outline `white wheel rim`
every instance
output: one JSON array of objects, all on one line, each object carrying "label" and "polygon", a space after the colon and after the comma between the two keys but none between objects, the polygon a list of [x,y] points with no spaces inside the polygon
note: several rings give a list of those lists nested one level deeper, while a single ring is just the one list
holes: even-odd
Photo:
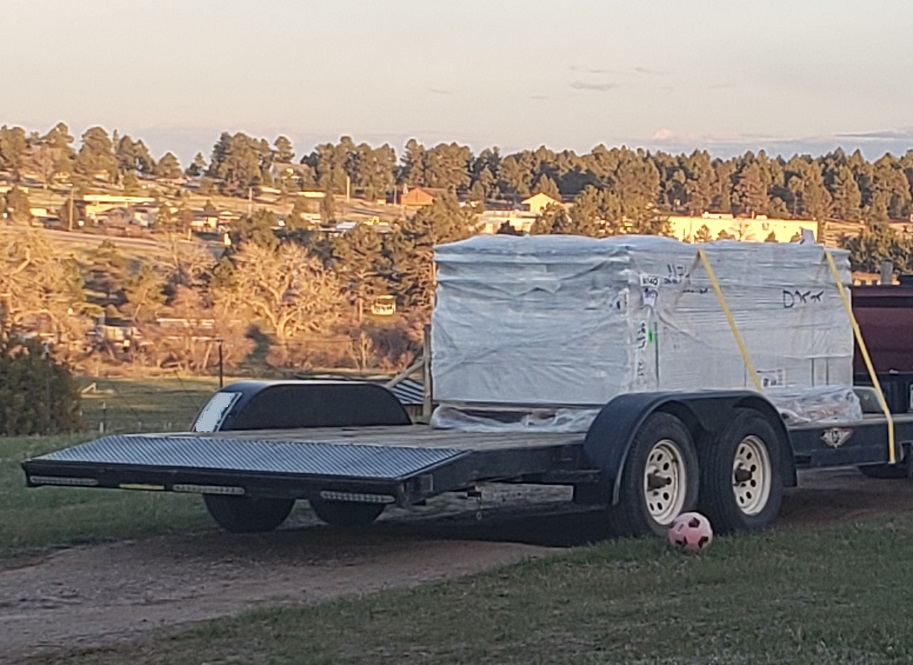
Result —
[{"label": "white wheel rim", "polygon": [[737,505],[745,515],[755,515],[761,512],[767,504],[770,494],[772,476],[768,451],[763,441],[757,436],[749,435],[738,444],[733,464],[732,475],[733,489]]},{"label": "white wheel rim", "polygon": [[681,450],[673,440],[665,439],[657,442],[649,452],[643,478],[644,493],[649,515],[660,525],[669,525],[683,509],[687,484],[685,466]]}]

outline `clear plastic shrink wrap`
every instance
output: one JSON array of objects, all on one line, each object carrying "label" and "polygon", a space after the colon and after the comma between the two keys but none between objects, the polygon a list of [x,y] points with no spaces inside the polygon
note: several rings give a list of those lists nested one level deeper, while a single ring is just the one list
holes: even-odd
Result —
[{"label": "clear plastic shrink wrap", "polygon": [[[787,388],[792,391],[823,386],[849,386],[852,382],[853,334],[821,245],[720,241],[696,246],[659,236],[622,236],[600,239],[569,236],[477,236],[436,248],[437,290],[432,322],[432,368],[435,397],[440,403],[523,406],[600,407],[619,394],[630,392],[755,388],[711,282],[697,255],[698,246],[704,250],[765,390]],[[831,250],[844,285],[851,281],[846,251]]]}]

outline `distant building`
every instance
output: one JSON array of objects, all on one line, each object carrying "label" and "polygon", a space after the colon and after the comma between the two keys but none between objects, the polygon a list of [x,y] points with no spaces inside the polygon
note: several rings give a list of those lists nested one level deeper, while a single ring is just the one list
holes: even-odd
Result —
[{"label": "distant building", "polygon": [[287,162],[275,162],[270,169],[270,175],[274,181],[304,177],[310,178],[312,172],[310,167],[305,164],[298,164]]},{"label": "distant building", "polygon": [[539,214],[533,212],[510,210],[487,210],[479,215],[477,230],[479,234],[493,234],[498,232],[504,224],[508,225],[515,231],[521,233],[529,233],[530,229],[537,218]]},{"label": "distant building", "polygon": [[375,297],[373,301],[370,305],[370,314],[377,316],[390,316],[396,313],[396,303],[394,295],[381,295]]},{"label": "distant building", "polygon": [[195,210],[193,213],[193,218],[191,222],[191,228],[202,231],[211,231],[217,229],[220,224],[220,213],[214,210]]},{"label": "distant building", "polygon": [[400,196],[400,204],[406,206],[413,206],[418,207],[431,205],[436,199],[446,193],[445,189],[422,187],[417,187],[408,189]]},{"label": "distant building", "polygon": [[544,210],[550,205],[562,205],[562,202],[546,194],[540,192],[522,201],[522,204],[524,204],[530,212],[538,214]]},{"label": "distant building", "polygon": [[94,219],[108,211],[117,208],[129,208],[137,206],[146,206],[156,203],[155,199],[151,197],[120,195],[92,194],[87,194],[77,201],[84,210],[87,217]]},{"label": "distant building", "polygon": [[671,236],[681,240],[692,242],[698,241],[702,234],[701,229],[705,227],[710,240],[716,240],[722,236],[752,242],[762,242],[772,237],[779,242],[789,242],[801,235],[803,230],[810,230],[817,240],[819,233],[818,221],[811,220],[769,218],[763,215],[747,218],[737,217],[728,213],[705,213],[700,216],[681,216],[673,215],[668,217],[669,232]]}]

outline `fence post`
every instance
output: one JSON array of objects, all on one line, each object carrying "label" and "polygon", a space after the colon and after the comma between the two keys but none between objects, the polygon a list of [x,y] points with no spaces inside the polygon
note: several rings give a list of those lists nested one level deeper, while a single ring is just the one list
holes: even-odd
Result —
[{"label": "fence post", "polygon": [[433,391],[431,367],[432,354],[431,351],[431,325],[425,325],[423,332],[423,347],[422,351],[423,365],[423,384],[424,388],[422,414],[426,418],[430,418],[433,404]]}]

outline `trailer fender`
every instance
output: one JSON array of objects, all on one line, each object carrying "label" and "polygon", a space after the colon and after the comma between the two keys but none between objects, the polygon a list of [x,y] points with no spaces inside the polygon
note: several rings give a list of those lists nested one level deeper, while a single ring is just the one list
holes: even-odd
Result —
[{"label": "trailer fender", "polygon": [[410,417],[393,393],[381,385],[356,381],[302,381],[243,381],[231,384],[218,391],[202,409],[194,424],[194,431],[219,431],[285,429],[321,427],[350,427],[412,424]]},{"label": "trailer fender", "polygon": [[584,443],[584,451],[589,461],[601,470],[612,486],[612,505],[617,504],[619,496],[619,480],[635,435],[646,419],[656,411],[666,412],[679,418],[689,430],[697,446],[707,442],[724,427],[734,408],[750,408],[756,410],[768,420],[778,434],[783,451],[780,470],[785,486],[796,486],[796,470],[787,430],[777,410],[761,395],[747,391],[700,392],[698,393],[628,393],[614,398],[604,406],[589,428]]}]

